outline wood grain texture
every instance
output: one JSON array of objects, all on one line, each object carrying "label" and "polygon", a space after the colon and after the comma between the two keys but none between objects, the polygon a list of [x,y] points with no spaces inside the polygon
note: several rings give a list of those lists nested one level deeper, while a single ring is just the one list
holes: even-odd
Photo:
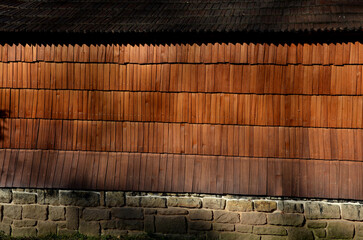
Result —
[{"label": "wood grain texture", "polygon": [[73,63],[37,62],[33,63],[19,62],[0,62],[0,87],[9,88],[23,88],[60,90],[64,89],[75,90],[128,91],[137,92],[141,91],[172,92],[231,93],[281,94],[324,95],[362,95],[362,64],[344,65],[276,65],[272,64],[246,65],[227,63],[206,64],[202,63],[177,63],[171,64],[165,63],[155,64],[126,64],[122,65],[113,63]]},{"label": "wood grain texture", "polygon": [[[362,162],[315,160],[276,158],[219,157],[215,156],[184,155],[164,154],[114,153],[74,151],[57,152],[58,154],[51,150],[6,150],[0,150],[0,155],[5,162],[0,166],[2,171],[11,163],[17,170],[22,169],[23,174],[16,172],[15,176],[8,171],[2,175],[0,187],[24,187],[28,181],[29,186],[36,188],[93,189],[113,190],[126,189],[164,192],[199,192],[215,194],[229,194],[284,196],[300,197],[340,198],[359,199],[363,197],[361,184],[355,188],[338,191],[337,187],[341,187],[352,182],[359,182],[361,170],[363,166]],[[38,162],[35,166],[36,157],[42,155],[47,160]],[[89,177],[89,172],[85,171],[84,166],[88,166],[93,175]],[[63,167],[63,171],[51,172],[59,167]],[[45,176],[49,178],[45,183],[41,176]],[[19,180],[19,176],[24,177],[22,184]],[[73,164],[78,162],[82,160],[85,164]],[[13,158],[18,158],[18,161],[12,162]],[[67,165],[68,158],[72,163]],[[48,169],[46,174],[42,169]]]},{"label": "wood grain texture", "polygon": [[8,114],[0,119],[0,187],[19,187],[173,192],[186,192],[303,197],[363,199],[362,183],[355,188],[347,187],[349,182],[360,182],[363,159],[363,73],[363,47],[361,42],[342,43],[258,43],[148,44],[6,44],[1,46],[0,71],[0,109]]},{"label": "wood grain texture", "polygon": [[[115,152],[117,143],[117,150],[123,152],[186,154],[211,155],[218,156],[241,156],[271,158],[290,158],[313,159],[342,160],[363,161],[361,142],[363,135],[363,129],[331,128],[283,127],[200,124],[140,122],[129,122],[50,120],[41,119],[36,121],[32,119],[5,119],[12,127],[5,130],[4,134],[11,137],[11,142],[4,142],[4,148],[19,149],[68,150],[74,151],[79,150]],[[20,136],[21,132],[28,133],[24,135]]]},{"label": "wood grain texture", "polygon": [[[160,122],[214,124],[265,126],[284,126],[330,128],[362,128],[362,110],[363,96],[342,96],[320,95],[316,96],[288,95],[279,95],[265,94],[261,95],[249,94],[212,94],[174,93],[168,94],[159,92],[90,91],[64,90],[51,91],[47,90],[20,89],[2,89],[0,93],[3,99],[1,108],[9,111],[12,118],[73,120],[92,120],[115,121]],[[51,98],[56,100],[45,110],[44,101]],[[120,100],[128,98],[127,103]],[[197,116],[196,112],[204,114]],[[165,94],[170,97],[164,97]]]},{"label": "wood grain texture", "polygon": [[330,44],[322,43],[313,44],[301,43],[297,44],[251,43],[233,43],[183,44],[158,45],[152,44],[93,44],[89,45],[53,44],[27,44],[23,45],[19,44],[13,44],[1,46],[4,50],[1,60],[4,62],[12,62],[16,61],[33,62],[45,61],[50,62],[69,62],[118,63],[138,63],[142,64],[149,63],[173,63],[177,62],[194,63],[224,63],[228,62],[235,63],[262,64],[262,63],[279,64],[302,64],[306,65],[317,64],[322,65],[335,64],[339,65],[352,64],[361,64],[360,54],[362,46],[362,42],[349,42],[345,43]]}]

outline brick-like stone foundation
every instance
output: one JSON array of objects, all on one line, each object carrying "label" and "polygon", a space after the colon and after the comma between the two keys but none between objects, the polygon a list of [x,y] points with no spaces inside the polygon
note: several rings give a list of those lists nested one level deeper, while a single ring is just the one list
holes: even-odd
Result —
[{"label": "brick-like stone foundation", "polygon": [[199,194],[168,194],[124,192],[106,192],[84,191],[51,190],[13,189],[0,189],[1,215],[0,231],[13,236],[40,236],[52,233],[65,234],[80,233],[93,236],[104,235],[131,235],[143,233],[168,234],[177,236],[196,235],[206,239],[258,239],[262,240],[279,239],[363,239],[363,204],[339,201],[325,201],[273,199],[252,197],[245,197],[228,195],[222,196]]}]

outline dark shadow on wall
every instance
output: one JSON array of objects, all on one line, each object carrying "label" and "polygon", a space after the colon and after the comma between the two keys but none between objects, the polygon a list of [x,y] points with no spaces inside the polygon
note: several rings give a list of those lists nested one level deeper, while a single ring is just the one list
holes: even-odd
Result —
[{"label": "dark shadow on wall", "polygon": [[9,115],[9,111],[5,110],[0,110],[0,141],[4,141],[5,137],[5,132],[7,127],[6,126],[6,119]]}]

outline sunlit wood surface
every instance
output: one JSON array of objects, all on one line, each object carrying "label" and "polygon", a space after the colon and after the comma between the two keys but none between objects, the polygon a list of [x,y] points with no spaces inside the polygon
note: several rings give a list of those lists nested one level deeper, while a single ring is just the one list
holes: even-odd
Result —
[{"label": "sunlit wood surface", "polygon": [[0,187],[15,187],[183,192],[355,199],[363,200],[363,44],[358,42],[293,44],[261,44],[243,43],[133,45],[68,45],[0,45],[0,110],[9,112],[8,116],[0,122],[4,138],[0,140]]}]

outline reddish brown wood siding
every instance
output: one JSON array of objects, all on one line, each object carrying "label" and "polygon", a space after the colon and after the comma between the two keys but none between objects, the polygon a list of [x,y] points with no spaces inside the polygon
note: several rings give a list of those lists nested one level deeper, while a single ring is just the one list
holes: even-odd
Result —
[{"label": "reddish brown wood siding", "polygon": [[0,45],[0,110],[9,110],[9,116],[2,125],[5,137],[0,142],[0,187],[64,188],[77,189],[105,189],[147,191],[219,193],[256,195],[363,199],[363,80],[362,76],[363,45],[357,42],[330,44],[243,44],[109,45]]}]

